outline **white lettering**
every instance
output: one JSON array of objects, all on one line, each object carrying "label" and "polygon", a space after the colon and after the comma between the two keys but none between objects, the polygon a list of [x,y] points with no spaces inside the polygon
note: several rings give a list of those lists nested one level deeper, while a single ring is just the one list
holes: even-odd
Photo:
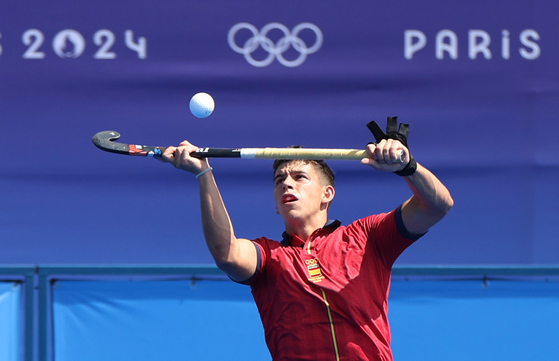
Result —
[{"label": "white lettering", "polygon": [[147,49],[146,38],[144,37],[139,37],[137,43],[134,42],[133,34],[133,30],[126,30],[125,33],[125,43],[128,48],[138,53],[138,58],[143,59],[147,58]]},{"label": "white lettering", "polygon": [[[491,39],[488,33],[483,30],[469,30],[469,55],[470,59],[476,59],[478,53],[482,53],[486,59],[491,59],[491,52],[489,48],[488,48],[491,42]],[[479,39],[482,41],[478,42],[478,40]]]},{"label": "white lettering", "polygon": [[[52,47],[55,54],[62,58],[78,58],[83,54],[87,44],[85,39],[80,32],[72,29],[66,29],[56,33],[52,40]],[[35,29],[27,29],[21,36],[22,43],[27,47],[21,58],[28,59],[42,59],[46,58],[46,53],[40,50],[47,40],[41,30]],[[96,30],[93,36],[93,43],[99,47],[93,56],[96,59],[117,59],[117,54],[111,50],[116,43],[116,38],[113,32],[107,29]],[[147,58],[147,41],[145,37],[139,37],[136,41],[132,30],[126,30],[124,36],[125,45],[130,49],[138,53],[138,58],[143,59]],[[4,50],[0,43],[0,57]],[[0,41],[3,35],[0,32]]]},{"label": "white lettering", "polygon": [[[420,31],[416,30],[406,30],[405,33],[404,56],[408,60],[413,58],[413,54],[418,51],[425,47],[426,43],[427,43],[427,39],[424,33]],[[414,43],[414,39],[418,40]]]},{"label": "white lettering", "polygon": [[540,36],[535,30],[531,29],[527,29],[522,31],[520,35],[520,40],[523,45],[531,49],[531,51],[529,51],[524,48],[520,48],[519,51],[522,57],[529,60],[533,60],[538,58],[541,54],[541,50],[538,44],[530,40],[530,38],[536,40],[536,41],[540,40]]},{"label": "white lettering", "polygon": [[[436,55],[437,59],[444,59],[444,52],[448,53],[451,59],[458,59],[458,39],[455,33],[450,30],[446,29],[438,32],[436,38]],[[448,43],[445,42],[445,39],[448,39]]]},{"label": "white lettering", "polygon": [[[470,59],[475,60],[481,52],[485,59],[492,59],[491,42],[491,37],[489,33],[484,30],[478,29],[470,29],[468,32],[468,55]],[[449,29],[443,29],[436,34],[435,43],[435,57],[440,60],[444,59],[447,54],[451,59],[458,60],[458,37],[456,33]],[[525,29],[520,33],[519,38],[522,46],[518,48],[519,53],[524,59],[533,60],[541,57],[541,49],[538,43],[540,36],[536,30],[530,29]],[[427,41],[427,37],[422,31],[414,29],[415,30],[405,30],[404,35],[404,57],[409,60],[413,59],[415,53],[426,47]],[[501,38],[500,51],[502,59],[507,60],[511,58],[511,32],[504,28],[501,32]]]},{"label": "white lettering", "polygon": [[507,31],[506,29],[502,31],[501,54],[503,59],[510,59],[510,37],[509,39],[510,34],[508,30]]},{"label": "white lettering", "polygon": [[23,55],[23,58],[28,59],[42,59],[46,56],[44,52],[37,51],[41,46],[44,41],[44,36],[42,32],[36,29],[29,29],[23,33],[22,37],[22,41],[25,45],[30,47],[27,50]]},{"label": "white lettering", "polygon": [[93,39],[95,44],[101,48],[95,53],[94,58],[97,59],[116,59],[116,53],[109,51],[115,42],[115,36],[111,31],[106,29],[98,30],[94,35]]}]

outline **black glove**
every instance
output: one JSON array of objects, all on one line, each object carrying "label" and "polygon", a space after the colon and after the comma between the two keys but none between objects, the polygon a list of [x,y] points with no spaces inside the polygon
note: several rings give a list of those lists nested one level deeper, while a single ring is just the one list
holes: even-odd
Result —
[{"label": "black glove", "polygon": [[[372,132],[377,142],[377,143],[384,139],[393,139],[398,140],[409,150],[407,139],[409,131],[409,124],[400,123],[399,127],[397,127],[397,117],[387,117],[387,124],[386,133],[382,131],[378,124],[374,120],[367,124],[368,129]],[[394,172],[396,174],[402,176],[408,176],[414,174],[417,168],[417,164],[414,158],[413,158],[409,152],[410,159],[409,163],[402,170]]]}]

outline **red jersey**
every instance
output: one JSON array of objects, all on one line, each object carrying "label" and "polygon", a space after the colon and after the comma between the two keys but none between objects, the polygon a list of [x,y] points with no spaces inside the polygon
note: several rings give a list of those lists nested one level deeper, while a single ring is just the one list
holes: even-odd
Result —
[{"label": "red jersey", "polygon": [[410,235],[403,225],[399,208],[393,212],[371,216],[358,220],[347,226],[342,226],[339,221],[335,221],[314,232],[308,240],[285,235],[282,243],[265,238],[253,239],[260,257],[257,271],[249,283],[263,323],[267,345],[274,361],[317,360],[323,361],[350,360],[392,360],[390,328],[387,317],[388,309],[387,303],[389,292],[392,265],[400,254],[421,235]]}]

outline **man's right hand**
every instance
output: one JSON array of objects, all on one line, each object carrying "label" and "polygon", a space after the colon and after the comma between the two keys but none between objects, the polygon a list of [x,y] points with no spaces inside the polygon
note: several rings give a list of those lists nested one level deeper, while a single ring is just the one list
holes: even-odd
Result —
[{"label": "man's right hand", "polygon": [[199,149],[199,147],[193,145],[189,142],[185,140],[177,147],[171,146],[165,150],[160,159],[162,162],[170,163],[175,167],[189,172],[193,174],[198,174],[208,168],[209,168],[209,164],[206,158],[201,159],[189,156],[191,153]]}]

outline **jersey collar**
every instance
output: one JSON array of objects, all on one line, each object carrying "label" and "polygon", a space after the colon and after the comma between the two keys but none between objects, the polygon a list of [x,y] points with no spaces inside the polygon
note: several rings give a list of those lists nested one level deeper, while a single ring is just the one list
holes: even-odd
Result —
[{"label": "jersey collar", "polygon": [[[282,235],[282,240],[280,243],[284,246],[289,246],[289,245],[302,247],[305,243],[300,238],[294,235],[289,234],[284,231]],[[328,220],[324,227],[319,230],[329,233],[331,233],[341,225],[341,220]]]}]

